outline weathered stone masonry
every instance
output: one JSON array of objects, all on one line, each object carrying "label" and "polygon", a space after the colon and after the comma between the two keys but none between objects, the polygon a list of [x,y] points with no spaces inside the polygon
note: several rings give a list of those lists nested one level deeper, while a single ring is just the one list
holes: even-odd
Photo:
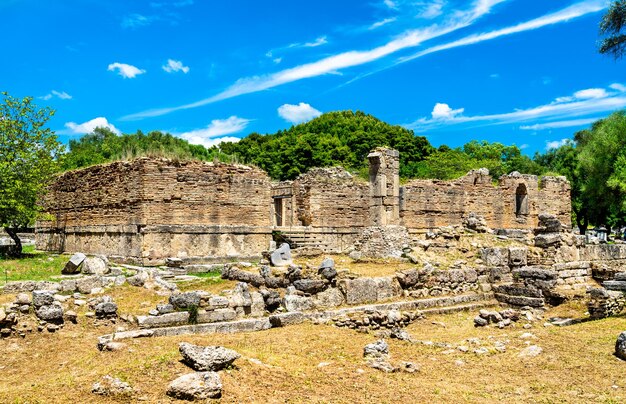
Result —
[{"label": "weathered stone masonry", "polygon": [[141,158],[130,162],[119,162],[68,172],[60,176],[50,190],[44,203],[54,220],[38,223],[36,236],[38,248],[69,252],[80,251],[91,254],[103,254],[149,264],[161,263],[168,257],[179,257],[191,260],[233,256],[241,257],[256,256],[268,247],[271,234],[269,211],[267,203],[271,198],[269,177],[260,170],[244,166],[195,162],[174,162],[169,160]]},{"label": "weathered stone masonry", "polygon": [[128,162],[117,162],[63,173],[52,187],[44,202],[53,220],[39,223],[37,229],[37,244],[40,249],[105,255],[148,264],[160,264],[168,257],[176,257],[191,261],[207,261],[221,257],[256,257],[269,248],[273,230],[281,231],[302,245],[310,244],[326,252],[348,252],[366,234],[378,234],[381,227],[393,226],[399,234],[417,234],[442,226],[459,225],[471,213],[482,216],[491,229],[532,229],[537,226],[539,212],[552,213],[564,224],[570,225],[569,183],[562,177],[539,177],[514,173],[501,177],[495,186],[486,169],[476,170],[455,181],[415,180],[400,187],[398,151],[378,147],[370,153],[370,182],[355,177],[341,168],[312,169],[295,180],[272,184],[267,174],[258,169],[245,166],[196,162],[174,162],[170,160],[143,158]]}]

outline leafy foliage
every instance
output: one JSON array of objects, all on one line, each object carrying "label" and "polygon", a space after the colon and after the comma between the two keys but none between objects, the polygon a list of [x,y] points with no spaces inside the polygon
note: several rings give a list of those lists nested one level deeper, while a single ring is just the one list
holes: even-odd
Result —
[{"label": "leafy foliage", "polygon": [[417,178],[434,178],[447,180],[457,178],[465,174],[472,169],[483,168],[488,168],[493,178],[515,171],[532,174],[542,174],[545,170],[541,165],[521,153],[520,149],[516,145],[508,146],[498,143],[472,141],[459,148],[452,149],[444,145],[420,162],[411,164],[410,175]]},{"label": "leafy foliage", "polygon": [[127,134],[119,136],[106,128],[96,128],[93,132],[82,137],[78,140],[69,140],[69,153],[64,157],[62,165],[65,170],[78,168],[123,159],[128,159],[145,155],[155,155],[179,159],[197,159],[202,160],[225,159],[229,158],[215,149],[207,149],[200,145],[193,145],[182,139],[175,137],[170,134],[155,131],[145,134],[139,130],[134,134]]},{"label": "leafy foliage", "polygon": [[40,108],[35,105],[31,96],[20,99],[12,97],[7,93],[2,93],[3,101],[0,105],[0,191],[0,224],[14,240],[16,244],[14,255],[21,255],[21,244],[16,233],[17,228],[28,226],[34,222],[39,212],[37,201],[42,195],[58,167],[57,156],[62,152],[62,148],[53,132],[44,126],[55,112],[48,108]]},{"label": "leafy foliage", "polygon": [[626,51],[626,32],[622,32],[626,26],[626,0],[618,0],[613,2],[604,16],[600,24],[600,33],[607,36],[600,42],[599,49],[599,53],[613,55],[615,59],[621,59]]},{"label": "leafy foliage", "polygon": [[359,171],[367,167],[366,156],[372,149],[382,146],[392,147],[400,151],[401,167],[401,176],[409,177],[411,164],[422,160],[435,150],[427,140],[400,126],[392,126],[360,111],[340,111],[327,113],[306,123],[294,126],[287,130],[265,135],[254,133],[236,143],[225,142],[219,145],[222,152],[237,156],[241,161],[254,164],[266,170],[271,177],[283,180],[292,179],[312,167],[334,166],[339,165],[351,170]]}]

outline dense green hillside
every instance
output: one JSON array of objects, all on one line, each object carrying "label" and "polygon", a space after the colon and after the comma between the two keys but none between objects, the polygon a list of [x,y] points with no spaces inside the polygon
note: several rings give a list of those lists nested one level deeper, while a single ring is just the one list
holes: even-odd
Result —
[{"label": "dense green hillside", "polygon": [[390,146],[400,151],[403,175],[407,175],[406,168],[410,162],[421,161],[435,150],[427,140],[400,126],[391,125],[363,112],[340,111],[327,113],[306,123],[294,126],[287,130],[281,130],[274,134],[262,135],[254,133],[236,143],[223,143],[219,146],[224,153],[237,156],[243,162],[255,164],[267,171],[273,179],[292,179],[312,167],[340,165],[353,171],[366,168],[366,156],[371,149],[380,146]]}]

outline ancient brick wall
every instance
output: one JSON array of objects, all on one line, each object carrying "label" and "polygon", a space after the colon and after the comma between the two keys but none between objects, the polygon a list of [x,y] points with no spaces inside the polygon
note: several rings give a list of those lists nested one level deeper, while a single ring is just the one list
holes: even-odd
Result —
[{"label": "ancient brick wall", "polygon": [[296,179],[293,184],[294,193],[296,201],[297,218],[300,225],[316,227],[358,227],[367,226],[369,221],[369,187],[368,183],[355,178],[341,168],[332,168],[328,169],[314,169]]},{"label": "ancient brick wall", "polygon": [[240,165],[203,163],[195,161],[173,163],[167,160],[144,160],[141,178],[143,182],[142,193],[143,224],[214,225],[231,225],[268,226],[270,219],[269,203],[270,199],[270,179],[262,170]]},{"label": "ancient brick wall", "polygon": [[270,223],[270,179],[262,170],[244,166],[195,162],[176,162],[164,159],[141,158],[130,162],[117,162],[63,173],[52,186],[44,201],[47,211],[53,220],[39,223],[37,230],[37,244],[40,249],[108,255],[151,264],[161,264],[168,256],[197,259],[221,256],[255,257],[268,247],[271,236]]},{"label": "ancient brick wall", "polygon": [[544,177],[540,182],[537,176],[514,173],[501,177],[498,185],[493,185],[492,179],[485,170],[474,170],[463,177],[453,181],[430,180],[414,180],[406,184],[401,190],[401,213],[402,223],[410,229],[426,229],[452,225],[461,225],[463,218],[471,212],[481,215],[485,218],[489,227],[497,229],[531,229],[537,226],[539,213],[543,212],[555,214],[561,222],[569,226],[571,222],[570,213],[570,191],[569,184],[563,177]]}]

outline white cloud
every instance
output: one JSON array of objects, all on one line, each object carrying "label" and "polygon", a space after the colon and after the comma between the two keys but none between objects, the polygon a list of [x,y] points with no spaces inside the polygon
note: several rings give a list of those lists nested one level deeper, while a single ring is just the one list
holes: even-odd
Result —
[{"label": "white cloud", "polygon": [[321,115],[322,113],[308,104],[301,101],[298,105],[286,104],[283,105],[278,108],[278,112],[279,116],[289,122],[296,124],[308,121]]},{"label": "white cloud", "polygon": [[273,61],[275,64],[280,64],[282,61],[282,57],[277,57],[279,58],[274,58]]},{"label": "white cloud", "polygon": [[626,86],[622,84],[618,83],[613,83],[615,84],[612,84],[608,87],[614,90],[616,90],[620,92],[626,92]]},{"label": "white cloud", "polygon": [[131,65],[116,62],[108,65],[108,71],[113,71],[117,70],[119,75],[125,78],[133,78],[138,75],[146,73],[146,71]]},{"label": "white cloud", "polygon": [[[591,0],[577,3],[559,11],[513,26],[493,31],[469,36],[455,41],[440,45],[435,46],[407,57],[400,58],[397,63],[403,63],[433,53],[458,47],[471,45],[509,35],[541,28],[546,26],[564,22],[592,13],[600,11],[606,8],[607,4],[605,0]],[[477,8],[487,7],[487,4],[483,4]],[[486,3],[484,0],[480,3]]]},{"label": "white cloud", "polygon": [[154,16],[146,16],[139,14],[131,14],[124,17],[121,24],[125,28],[136,28],[149,25],[154,21]]},{"label": "white cloud", "polygon": [[585,118],[583,119],[577,119],[561,121],[550,122],[531,125],[521,126],[520,129],[525,130],[539,131],[539,130],[563,128],[583,126],[591,124],[602,118]]},{"label": "white cloud", "polygon": [[435,24],[422,29],[410,30],[382,45],[375,48],[362,51],[349,51],[330,56],[314,62],[287,69],[268,75],[248,77],[237,80],[235,83],[222,92],[210,97],[193,103],[175,107],[150,110],[128,115],[121,119],[128,120],[159,116],[179,110],[194,108],[230,98],[261,91],[304,79],[335,73],[343,69],[370,63],[402,50],[418,46],[425,41],[444,35],[468,26],[491,11],[492,7],[507,0],[477,0],[471,9],[452,13],[447,21],[441,24]]},{"label": "white cloud", "polygon": [[218,119],[212,120],[210,124],[205,128],[190,131],[176,134],[179,137],[188,141],[193,144],[199,144],[206,147],[210,147],[219,143],[222,141],[238,141],[239,138],[224,136],[237,133],[243,131],[248,125],[251,120],[234,116],[222,120]]},{"label": "white cloud", "polygon": [[[421,118],[406,126],[417,131],[433,130],[440,127],[468,123],[478,123],[482,125],[517,123],[532,121],[538,121],[537,125],[545,125],[541,126],[530,125],[521,128],[527,130],[535,130],[560,127],[579,126],[587,124],[598,119],[591,117],[603,113],[609,113],[626,107],[626,92],[614,92],[600,98],[590,98],[590,95],[600,95],[599,91],[589,92],[585,90],[581,92],[585,98],[577,98],[576,94],[582,95],[580,91],[571,96],[558,98],[551,103],[527,109],[518,109],[511,112],[496,114],[469,116],[453,113],[446,115],[449,111],[455,112],[460,110],[452,110],[445,104],[437,104],[432,114],[432,118]],[[559,122],[543,122],[545,121],[561,121]]]},{"label": "white cloud", "polygon": [[320,36],[322,37],[318,37],[315,41],[305,43],[301,46],[308,47],[317,47],[328,43],[327,37],[325,36]]},{"label": "white cloud", "polygon": [[608,96],[608,94],[606,90],[601,88],[590,88],[592,89],[587,89],[578,91],[574,93],[574,97],[577,99],[592,99],[603,98]]},{"label": "white cloud", "polygon": [[566,144],[572,140],[566,138],[564,139],[553,141],[547,141],[546,144],[546,150],[555,149],[560,147]]},{"label": "white cloud", "polygon": [[368,30],[373,30],[396,21],[398,19],[395,17],[391,17],[393,18],[386,18],[380,21],[376,22],[369,26]]},{"label": "white cloud", "polygon": [[89,121],[79,124],[73,122],[69,122],[64,125],[68,129],[64,131],[56,131],[59,133],[64,134],[84,134],[93,132],[94,128],[101,127],[107,128],[118,135],[122,134],[113,124],[109,123],[105,117],[98,117]]},{"label": "white cloud", "polygon": [[170,59],[168,59],[167,64],[162,66],[163,70],[169,73],[171,73],[181,71],[186,74],[190,70],[188,66],[184,66],[182,62]]},{"label": "white cloud", "polygon": [[420,12],[418,16],[420,18],[430,19],[435,18],[443,14],[443,9],[446,4],[446,0],[434,0],[436,1],[431,1],[424,3]]},{"label": "white cloud", "polygon": [[462,114],[464,112],[464,108],[454,110],[450,108],[448,104],[440,103],[436,103],[436,104],[431,113],[432,119],[437,120],[447,120],[452,119],[458,115]]},{"label": "white cloud", "polygon": [[67,100],[72,99],[72,96],[65,92],[60,92],[52,89],[51,93],[45,95],[37,98],[39,98],[45,100],[49,100],[54,97],[56,97],[63,100]]},{"label": "white cloud", "polygon": [[393,0],[384,0],[384,4],[387,8],[395,10],[398,9],[398,4]]}]

